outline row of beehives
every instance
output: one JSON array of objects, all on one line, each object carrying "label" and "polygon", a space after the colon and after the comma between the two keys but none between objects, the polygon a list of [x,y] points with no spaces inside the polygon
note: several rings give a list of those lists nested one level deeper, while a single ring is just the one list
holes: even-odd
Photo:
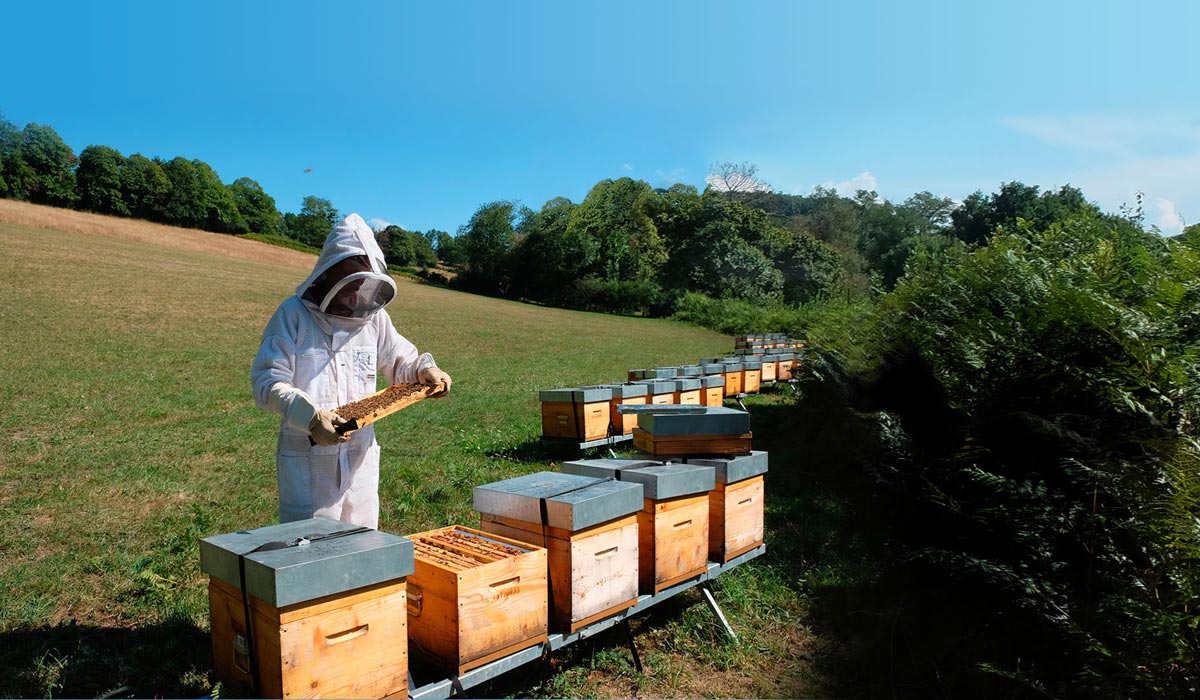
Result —
[{"label": "row of beehives", "polygon": [[[763,543],[763,476],[768,468],[765,451],[736,456],[687,457],[678,464],[647,460],[583,460],[564,463],[562,473],[542,472],[475,487],[474,504],[481,517],[478,530],[458,525],[402,537],[319,518],[202,539],[200,568],[210,575],[210,614],[215,675],[231,691],[266,697],[387,697],[408,692],[408,649],[456,675],[547,640],[549,631],[570,633],[635,605],[640,594],[653,594],[703,575],[710,560],[723,563]],[[281,548],[252,552],[269,541]]]},{"label": "row of beehives", "polygon": [[701,358],[700,364],[629,370],[627,382],[580,387],[540,390],[539,395],[542,408],[542,439],[566,439],[584,442],[634,433],[637,419],[633,413],[620,413],[618,406],[653,404],[721,406],[726,397],[758,393],[763,382],[788,381],[799,362],[795,352],[771,352],[768,354]]}]

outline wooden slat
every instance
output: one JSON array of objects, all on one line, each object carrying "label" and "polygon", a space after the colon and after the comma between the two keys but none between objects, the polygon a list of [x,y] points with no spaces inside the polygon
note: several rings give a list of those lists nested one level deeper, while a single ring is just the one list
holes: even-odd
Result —
[{"label": "wooden slat", "polygon": [[654,436],[636,427],[633,432],[633,442],[634,446],[649,454],[658,456],[677,455],[725,454],[745,454],[751,451],[752,433],[737,435],[690,435]]}]

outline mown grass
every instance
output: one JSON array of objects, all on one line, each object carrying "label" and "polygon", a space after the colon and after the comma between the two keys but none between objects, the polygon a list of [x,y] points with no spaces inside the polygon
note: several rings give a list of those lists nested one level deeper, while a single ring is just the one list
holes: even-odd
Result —
[{"label": "mown grass", "polygon": [[[0,696],[95,696],[118,690],[118,694],[196,696],[213,692],[207,622],[206,578],[199,570],[196,540],[208,535],[270,524],[276,520],[274,457],[278,418],[254,407],[248,373],[266,319],[307,273],[312,258],[229,253],[220,237],[166,229],[159,236],[200,236],[196,244],[155,243],[153,231],[127,237],[106,229],[104,235],[0,222],[5,255],[0,261],[0,397],[0,528],[0,579],[5,593],[0,618]],[[382,422],[381,529],[402,534],[454,523],[473,524],[472,486],[554,466],[561,456],[542,447],[537,389],[619,380],[629,368],[678,363],[730,350],[731,338],[677,323],[564,311],[487,298],[400,280],[400,296],[388,309],[401,332],[434,355],[456,381],[451,397],[423,403]],[[789,551],[787,519],[809,510],[794,493],[773,495],[773,483],[793,458],[780,441],[768,483],[768,558],[721,577],[715,590],[743,637],[736,643],[719,637],[698,595],[686,595],[633,623],[648,666],[642,677],[628,669],[623,636],[603,635],[558,654],[549,668],[514,676],[480,691],[515,695],[698,695],[795,696],[822,688],[810,664],[811,637],[804,623],[805,599]],[[787,396],[761,397],[764,424],[756,427],[756,446],[770,444],[770,421],[783,422]]]}]

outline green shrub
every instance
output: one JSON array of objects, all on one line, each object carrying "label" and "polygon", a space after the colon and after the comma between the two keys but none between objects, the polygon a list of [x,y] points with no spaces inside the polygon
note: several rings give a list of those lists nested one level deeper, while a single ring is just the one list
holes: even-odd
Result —
[{"label": "green shrub", "polygon": [[[863,325],[865,335],[828,333],[837,310],[811,327],[834,342],[867,344],[874,361],[851,364],[850,393],[872,427],[880,451],[856,485],[889,573],[878,583],[891,600],[877,602],[876,613],[889,620],[887,635],[869,636],[867,658],[905,659],[901,672],[888,665],[892,692],[961,694],[972,696],[1164,697],[1194,693],[1200,680],[1200,446],[1197,424],[1200,406],[1200,254],[1125,222],[1085,213],[1037,232],[1026,224],[996,234],[984,248],[957,245],[935,255],[916,254],[905,276]],[[860,349],[834,348],[869,359]],[[817,365],[827,380],[837,374]]]}]

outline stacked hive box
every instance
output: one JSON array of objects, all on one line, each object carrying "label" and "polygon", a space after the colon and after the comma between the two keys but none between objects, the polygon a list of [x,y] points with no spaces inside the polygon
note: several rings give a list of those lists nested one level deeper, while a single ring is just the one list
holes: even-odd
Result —
[{"label": "stacked hive box", "polygon": [[677,368],[679,377],[694,377],[701,376],[702,372],[702,367],[699,365],[685,365]]},{"label": "stacked hive box", "polygon": [[611,421],[611,404],[613,393],[610,387],[596,387],[541,390],[538,395],[542,403],[542,439],[564,439],[586,441],[601,439],[608,435]]},{"label": "stacked hive box", "polygon": [[687,464],[714,467],[716,486],[709,494],[710,528],[709,555],[712,560],[725,563],[763,543],[764,519],[763,503],[764,491],[764,478],[768,465],[768,454],[762,451],[754,451],[748,455],[729,457],[716,455],[684,458]]},{"label": "stacked hive box", "polygon": [[460,526],[452,526],[407,536],[415,545],[413,574],[409,578],[409,634],[415,650],[436,664],[458,675],[496,659],[546,641],[548,637],[547,564],[546,550],[538,546]]},{"label": "stacked hive box", "polygon": [[671,367],[659,367],[650,369],[634,369],[628,371],[628,377],[629,381],[637,381],[657,379],[674,379],[677,375],[677,368]]},{"label": "stacked hive box", "polygon": [[725,380],[725,385],[724,389],[726,397],[733,396],[737,396],[743,392],[742,384],[743,378],[743,367],[741,362],[730,360],[723,360],[720,362]]},{"label": "stacked hive box", "polygon": [[618,410],[619,405],[643,405],[647,403],[649,388],[646,384],[634,382],[620,384],[608,385],[612,392],[612,398],[610,402],[610,423],[612,434],[617,435],[630,435],[636,424],[636,415],[631,413],[623,415]]},{"label": "stacked hive box", "polygon": [[742,364],[743,368],[742,381],[743,386],[742,391],[747,394],[757,394],[760,390],[762,370],[762,362],[756,359],[750,358],[744,358]]},{"label": "stacked hive box", "polygon": [[677,405],[702,405],[701,396],[702,381],[698,378],[692,377],[683,377],[672,380],[674,387],[672,395],[671,403]]},{"label": "stacked hive box", "polygon": [[749,415],[745,412],[723,407],[688,407],[689,412],[638,413],[638,427],[633,430],[633,445],[647,454],[658,456],[671,456],[717,454],[746,454],[750,452],[752,436],[749,429]]},{"label": "stacked hive box", "polygon": [[643,491],[641,485],[551,472],[540,472],[474,488],[474,507],[481,515],[481,530],[545,547],[548,551],[551,617],[556,629],[572,633],[587,624],[612,615],[636,603],[638,592],[638,512],[643,507]]},{"label": "stacked hive box", "polygon": [[701,405],[708,406],[722,406],[724,401],[724,391],[725,379],[723,374],[714,374],[700,377],[701,383]]},{"label": "stacked hive box", "polygon": [[777,373],[778,361],[768,354],[756,357],[761,363],[761,381],[764,383],[776,381]]},{"label": "stacked hive box", "polygon": [[793,377],[793,370],[795,367],[795,354],[790,352],[782,352],[775,355],[777,362],[777,379],[781,381],[790,381]]},{"label": "stacked hive box", "polygon": [[[258,675],[258,697],[353,697],[376,698],[407,695],[407,646],[406,577],[414,571],[413,544],[406,539],[374,530],[362,531],[347,523],[318,518],[205,538],[200,541],[200,568],[210,576],[209,596],[214,672],[228,691],[254,697],[253,678]],[[250,553],[268,542],[281,547]],[[247,629],[247,607],[252,621]]]},{"label": "stacked hive box", "polygon": [[709,543],[709,514],[708,493],[715,487],[715,470],[710,467],[682,464],[664,464],[639,460],[581,460],[564,463],[563,469],[566,473],[638,483],[644,490],[643,507],[638,514],[639,558],[639,584],[642,594],[655,594],[669,587],[696,577],[707,570]]},{"label": "stacked hive box", "polygon": [[648,404],[663,405],[668,404],[672,404],[675,390],[675,385],[674,381],[665,379],[645,379],[634,382],[644,384],[648,387]]}]

